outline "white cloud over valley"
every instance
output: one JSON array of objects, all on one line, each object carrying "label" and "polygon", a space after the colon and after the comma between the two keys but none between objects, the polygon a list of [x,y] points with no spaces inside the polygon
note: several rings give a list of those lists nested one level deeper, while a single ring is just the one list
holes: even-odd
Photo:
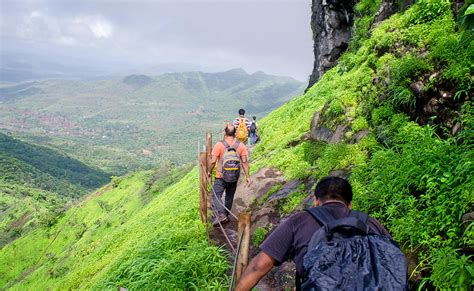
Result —
[{"label": "white cloud over valley", "polygon": [[292,76],[304,81],[311,72],[313,59],[312,50],[312,39],[310,27],[311,0],[286,0],[274,1],[256,0],[224,1],[220,0],[154,1],[144,0],[138,1],[124,0],[120,1],[16,0],[0,0],[0,36],[3,44],[0,48],[2,53],[9,51],[37,52],[41,50],[53,52],[58,55],[76,53],[78,58],[87,55],[88,59],[120,59],[132,66],[140,67],[166,63],[187,63],[216,70],[241,67],[250,72],[262,70],[268,73]]}]

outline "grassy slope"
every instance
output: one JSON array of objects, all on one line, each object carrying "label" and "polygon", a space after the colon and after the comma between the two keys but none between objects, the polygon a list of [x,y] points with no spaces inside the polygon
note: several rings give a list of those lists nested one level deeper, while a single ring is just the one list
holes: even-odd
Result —
[{"label": "grassy slope", "polygon": [[27,185],[44,190],[55,192],[63,196],[72,197],[77,197],[89,190],[96,188],[106,183],[109,179],[108,175],[102,171],[91,168],[79,161],[71,158],[57,151],[48,148],[27,143],[4,134],[0,133],[0,179],[7,183],[14,184]]},{"label": "grassy slope", "polygon": [[197,173],[195,169],[176,183],[162,191],[156,191],[156,187],[149,188],[151,172],[140,172],[130,177],[115,181],[115,189],[108,186],[89,196],[80,206],[69,209],[61,219],[51,228],[40,228],[0,250],[0,287],[9,287],[14,290],[35,289],[75,289],[106,288],[115,289],[119,285],[134,289],[155,289],[159,288],[172,289],[221,287],[228,281],[224,275],[228,266],[222,250],[208,245],[206,235],[198,215]]},{"label": "grassy slope", "polygon": [[[447,82],[451,83],[461,100],[469,93],[472,83],[471,67],[474,49],[472,33],[458,33],[450,8],[449,1],[421,1],[405,12],[392,17],[371,31],[367,39],[363,23],[370,23],[370,16],[360,18],[354,42],[336,67],[329,71],[303,96],[297,97],[273,112],[260,122],[262,141],[255,150],[253,171],[269,165],[283,170],[288,180],[310,176],[321,177],[333,170],[352,169],[351,181],[354,186],[356,208],[366,211],[383,222],[415,263],[410,270],[411,278],[424,277],[423,281],[440,288],[455,288],[468,289],[473,279],[473,264],[468,250],[474,247],[473,223],[462,225],[460,216],[474,209],[474,150],[472,146],[473,109],[469,100],[465,101],[461,114],[455,122],[462,124],[462,131],[454,137],[441,138],[435,133],[443,130],[442,126],[422,126],[412,121],[404,112],[421,101],[409,88],[410,83],[437,72],[425,85],[425,91]],[[326,126],[333,129],[340,123],[351,127],[339,144],[330,144],[311,142],[304,139],[315,111],[321,111],[328,119]],[[348,143],[354,134],[365,129],[369,129],[369,135],[355,144]],[[357,7],[360,11],[368,9],[369,1],[363,1]]]},{"label": "grassy slope", "polygon": [[79,197],[109,181],[108,175],[101,171],[91,168],[80,162],[51,149],[26,143],[0,133],[0,212],[0,247],[38,225],[51,225],[59,214],[63,212],[65,205],[68,201]]}]

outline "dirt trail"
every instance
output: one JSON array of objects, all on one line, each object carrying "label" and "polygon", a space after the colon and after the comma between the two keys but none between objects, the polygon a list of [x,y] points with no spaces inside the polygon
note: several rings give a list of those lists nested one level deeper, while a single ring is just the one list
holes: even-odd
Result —
[{"label": "dirt trail", "polygon": [[[282,185],[286,182],[281,172],[270,168],[262,168],[252,176],[252,182],[250,186],[247,186],[243,175],[239,182],[234,198],[232,211],[237,217],[239,212],[250,211],[252,214],[251,240],[255,231],[259,227],[267,227],[271,224],[278,225],[280,221],[280,217],[276,207],[276,203],[262,203],[262,199],[267,199],[267,193],[276,185]],[[268,275],[264,277],[256,287],[257,290],[284,290],[293,289],[294,283],[294,264],[290,263],[285,263],[278,267],[274,268]],[[232,218],[229,223],[225,224],[225,232],[235,247],[237,244],[237,221]],[[209,234],[211,239],[220,245],[225,245],[230,249],[224,235],[219,227],[214,227]],[[275,193],[276,197],[275,202],[282,196],[291,192],[299,184],[292,181],[282,188],[282,191]],[[251,242],[250,257],[252,258],[258,253],[258,249],[253,247]],[[251,152],[252,148],[248,150]]]}]

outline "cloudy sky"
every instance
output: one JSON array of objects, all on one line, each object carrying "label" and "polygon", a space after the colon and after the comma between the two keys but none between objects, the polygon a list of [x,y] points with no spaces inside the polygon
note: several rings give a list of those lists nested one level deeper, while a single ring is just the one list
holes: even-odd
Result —
[{"label": "cloudy sky", "polygon": [[224,70],[232,68],[241,67],[251,73],[260,70],[268,73],[291,76],[300,80],[305,81],[311,72],[313,59],[311,30],[310,29],[311,0],[213,0],[161,0],[114,1],[110,0],[83,1],[75,0],[0,0],[1,62],[6,64],[12,53],[19,53],[37,58],[49,58],[49,62],[78,63],[101,66],[114,66],[122,68],[144,68],[166,63],[192,64],[204,70]]}]

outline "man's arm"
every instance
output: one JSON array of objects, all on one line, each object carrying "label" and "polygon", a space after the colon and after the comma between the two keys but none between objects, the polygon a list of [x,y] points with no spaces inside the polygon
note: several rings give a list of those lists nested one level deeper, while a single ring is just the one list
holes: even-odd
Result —
[{"label": "man's arm", "polygon": [[243,171],[244,169],[244,174],[246,175],[246,179],[247,185],[250,185],[251,181],[249,172],[249,168],[247,155],[241,157],[242,165]]},{"label": "man's arm", "polygon": [[237,285],[235,289],[237,291],[249,290],[255,286],[260,280],[262,278],[271,270],[274,265],[274,261],[272,257],[267,254],[262,250],[257,256],[253,258],[245,270]]}]

